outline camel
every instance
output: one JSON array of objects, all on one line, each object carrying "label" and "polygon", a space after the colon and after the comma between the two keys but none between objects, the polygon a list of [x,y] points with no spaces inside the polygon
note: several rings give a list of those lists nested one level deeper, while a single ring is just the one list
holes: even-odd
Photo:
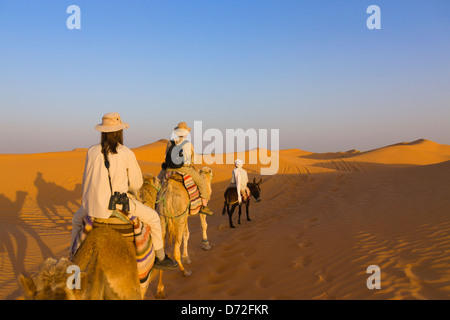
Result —
[{"label": "camel", "polygon": [[[193,273],[185,269],[183,265],[182,261],[187,264],[191,263],[187,250],[189,237],[190,235],[188,225],[188,220],[190,204],[190,199],[187,191],[182,182],[169,178],[162,186],[156,206],[156,210],[160,215],[163,239],[164,239],[167,232],[170,241],[175,240],[173,256],[178,263],[180,270],[184,276],[189,276]],[[205,214],[199,214],[201,221],[203,236],[202,247],[205,251],[211,249],[207,237],[207,226]],[[198,171],[205,180],[208,188],[209,195],[212,192],[211,185],[213,174],[211,168],[205,167]],[[156,298],[160,299],[165,298],[164,287],[162,280],[163,272],[160,270],[160,275]],[[181,257],[180,246],[183,241],[183,257]]]},{"label": "camel", "polygon": [[222,215],[225,215],[225,212],[227,212],[229,216],[229,220],[230,228],[235,228],[232,222],[232,216],[236,207],[239,206],[239,211],[238,224],[241,224],[240,220],[242,211],[241,207],[245,204],[246,208],[247,221],[252,221],[249,217],[249,208],[251,197],[252,195],[257,203],[261,201],[261,197],[260,197],[262,178],[257,183],[255,177],[252,183],[248,183],[247,186],[249,188],[251,195],[244,203],[244,201],[239,204],[237,190],[235,187],[231,187],[226,190],[224,196],[225,200]]},{"label": "camel", "polygon": [[[32,278],[22,274],[19,278],[19,282],[25,293],[25,296],[34,300],[80,300],[82,294],[81,290],[72,290],[66,285],[70,274],[66,273],[68,269],[73,263],[64,257],[59,260],[52,258],[48,258],[43,264],[38,274]],[[86,280],[86,274],[82,273],[81,277],[84,284]]]},{"label": "camel", "polygon": [[161,187],[161,181],[157,178],[159,177],[154,177],[150,174],[144,174],[143,176],[143,180],[144,180],[142,188],[140,190],[139,194],[137,195],[139,201],[153,209],[155,209],[157,196],[159,191]]},{"label": "camel", "polygon": [[[135,249],[133,243],[128,241],[116,231],[105,225],[91,230],[71,261],[65,258],[58,259],[48,258],[44,263],[39,273],[34,278],[22,274],[18,279],[27,297],[37,300],[50,300],[54,299],[63,300],[113,300],[117,299],[132,300],[144,299],[146,289],[141,291],[138,274]],[[167,197],[171,210],[180,206],[189,206],[189,198],[184,186],[170,179],[162,189],[162,193]],[[176,247],[178,254],[176,258],[182,268],[180,257],[180,245],[182,236],[185,242],[185,261],[190,262],[187,253],[187,242],[189,235],[187,227],[187,214],[184,219],[175,220],[167,219],[170,235],[175,229],[179,232],[174,236],[180,239],[179,243]],[[139,193],[138,197],[147,205],[151,207],[155,206],[159,180],[149,175],[144,175],[144,184]],[[67,272],[71,265],[77,265],[81,271],[79,276],[81,284],[80,289],[70,289],[66,284],[71,274]],[[209,190],[211,190],[212,171],[204,167],[200,172],[208,182]],[[164,297],[161,271],[156,298]],[[177,192],[174,199],[183,201],[173,202],[173,198],[167,195],[169,190]],[[163,236],[165,236],[166,218],[162,216]],[[202,224],[206,225],[206,220],[201,214]],[[185,275],[190,275],[188,271],[182,269]],[[203,231],[206,239],[206,226]],[[180,222],[182,227],[176,228]]]},{"label": "camel", "polygon": [[[19,281],[27,297],[37,300],[115,300],[119,299],[128,300],[142,300],[145,292],[141,293],[134,245],[117,232],[107,226],[103,226],[91,230],[71,261],[65,258],[58,260],[50,258],[45,261],[39,273],[33,278],[21,274]],[[72,264],[80,268],[80,289],[70,288],[66,282],[71,275],[67,270]]]},{"label": "camel", "polygon": [[[151,208],[156,209],[156,204],[158,193],[161,188],[161,182],[158,177],[154,177],[150,174],[144,174],[144,183],[142,187],[138,196],[139,200]],[[207,228],[206,217],[203,215],[198,215],[200,216],[202,231],[202,249],[206,251],[210,250],[211,246],[208,240],[207,233]],[[184,252],[186,253],[183,257],[183,259],[188,260],[187,253],[187,243],[185,242]],[[207,168],[208,171],[212,169]],[[161,197],[159,201],[162,201]]]},{"label": "camel", "polygon": [[[133,243],[127,240],[119,233],[105,225],[91,230],[71,261],[65,258],[58,259],[50,258],[45,261],[39,273],[33,277],[22,275],[18,279],[27,297],[36,300],[98,300],[102,299],[109,300],[121,299],[128,300],[137,300],[144,299],[146,288],[141,288],[139,281],[135,247]],[[70,275],[66,270],[72,265],[77,265],[81,271],[80,276],[81,284],[80,289],[70,289],[66,284]],[[151,201],[152,197],[156,200],[156,195],[147,190],[150,181],[157,187],[157,178],[153,179],[149,176],[144,175],[144,184],[139,193],[147,201]]]}]

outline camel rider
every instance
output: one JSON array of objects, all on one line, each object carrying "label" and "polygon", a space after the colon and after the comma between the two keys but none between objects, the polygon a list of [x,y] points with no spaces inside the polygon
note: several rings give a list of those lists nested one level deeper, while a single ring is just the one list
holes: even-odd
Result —
[{"label": "camel rider", "polygon": [[[82,207],[75,213],[72,221],[73,225],[72,234],[72,247],[76,238],[83,228],[83,219],[85,215],[102,219],[108,219],[113,212],[108,207],[114,191],[129,197],[129,214],[137,217],[144,223],[149,224],[155,256],[154,268],[164,270],[173,270],[177,268],[178,264],[174,262],[165,254],[159,216],[156,211],[138,201],[135,196],[143,185],[142,173],[133,151],[123,145],[123,130],[130,126],[126,123],[122,122],[119,113],[108,113],[103,116],[102,123],[97,125],[95,129],[101,132],[101,143],[93,146],[87,152],[83,181],[82,194]],[[122,204],[116,204],[118,210],[123,209]]]},{"label": "camel rider", "polygon": [[[169,141],[165,152],[166,156],[166,159],[162,166],[162,169],[158,176],[159,179],[162,180],[166,172],[181,172],[190,175],[198,187],[199,195],[202,200],[202,207],[199,213],[210,215],[215,214],[208,208],[208,202],[210,198],[210,195],[205,181],[199,173],[193,166],[195,154],[193,145],[185,138],[190,134],[191,128],[187,127],[186,122],[180,122],[174,129],[174,135],[177,137],[173,140]],[[177,156],[181,157],[176,164],[174,159]],[[182,147],[179,153],[175,146],[176,146]]]},{"label": "camel rider", "polygon": [[248,187],[247,188],[248,180],[248,176],[246,170],[243,169],[243,161],[239,159],[238,158],[235,162],[235,168],[232,173],[231,181],[230,182],[229,187],[233,187],[237,189],[238,199],[240,204],[243,200],[245,202],[250,196],[250,191]]}]

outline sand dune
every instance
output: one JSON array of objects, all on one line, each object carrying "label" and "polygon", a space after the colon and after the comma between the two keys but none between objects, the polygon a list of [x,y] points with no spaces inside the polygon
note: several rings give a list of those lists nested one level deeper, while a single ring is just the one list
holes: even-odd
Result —
[{"label": "sand dune", "polygon": [[378,149],[358,154],[352,157],[352,160],[378,163],[393,164],[404,164],[423,165],[437,163],[445,161],[450,157],[450,146],[446,145],[442,145],[425,139],[420,139],[413,142],[396,144]]},{"label": "sand dune", "polygon": [[[184,278],[177,272],[167,272],[165,278],[166,294],[171,299],[450,299],[450,202],[448,182],[450,178],[450,146],[422,139],[413,142],[396,144],[365,152],[354,151],[318,154],[297,149],[279,151],[279,170],[278,175],[263,177],[261,203],[252,203],[250,209],[251,222],[246,221],[245,216],[235,230],[229,228],[227,217],[222,216],[223,197],[233,166],[213,164],[214,176],[211,206],[217,215],[208,218],[208,233],[213,249],[208,252],[200,250],[201,232],[198,217],[190,218],[191,239],[190,249],[192,277]],[[0,299],[20,299],[22,295],[16,278],[22,271],[35,272],[46,256],[68,256],[71,218],[81,201],[81,185],[86,149],[77,149],[69,152],[17,155],[0,155],[0,171],[2,178],[0,185],[0,252],[2,263],[0,274]],[[167,141],[162,140],[134,149],[143,171],[156,175],[159,171]],[[378,265],[381,269],[381,290],[368,290],[366,268],[371,265]],[[260,163],[247,166],[251,178],[259,178]],[[152,299],[157,283],[152,283],[146,298]],[[249,158],[255,150],[233,156]]]},{"label": "sand dune", "polygon": [[164,156],[168,141],[169,140],[162,139],[161,140],[133,149],[135,153],[137,159],[148,162],[156,162],[160,165],[164,160]]}]

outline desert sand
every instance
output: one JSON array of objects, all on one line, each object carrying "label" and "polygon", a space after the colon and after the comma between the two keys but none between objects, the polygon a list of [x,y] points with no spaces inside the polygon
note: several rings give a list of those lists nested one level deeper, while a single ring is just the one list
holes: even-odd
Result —
[{"label": "desert sand", "polygon": [[[263,177],[261,202],[250,204],[250,222],[243,215],[240,226],[234,213],[237,229],[229,229],[228,216],[222,216],[223,194],[231,176],[232,165],[210,165],[214,172],[211,208],[217,213],[208,219],[208,234],[212,249],[208,251],[201,250],[201,233],[199,217],[190,218],[190,256],[192,263],[186,267],[193,272],[191,277],[184,277],[177,271],[164,273],[167,299],[411,299],[450,299],[450,146],[422,139],[413,142],[396,144],[365,152],[355,150],[333,153],[314,153],[297,149],[280,151],[280,167],[277,175]],[[69,257],[71,219],[81,202],[81,184],[86,148],[67,152],[17,155],[0,155],[0,257],[0,299],[23,299],[17,279],[21,272],[35,273],[46,257]],[[167,141],[162,140],[134,149],[143,173],[158,174]],[[381,268],[381,289],[369,290],[365,284],[369,275],[365,271],[372,264]],[[260,164],[246,165],[250,179],[259,178]],[[149,288],[147,298],[152,300],[156,289],[156,279]]]}]

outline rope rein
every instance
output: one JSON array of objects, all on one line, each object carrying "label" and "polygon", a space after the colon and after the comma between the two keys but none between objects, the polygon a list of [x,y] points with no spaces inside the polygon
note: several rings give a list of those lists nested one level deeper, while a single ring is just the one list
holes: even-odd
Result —
[{"label": "rope rein", "polygon": [[[159,200],[156,200],[155,203],[156,204],[162,201],[163,203],[163,211],[169,215],[162,214],[164,217],[172,219],[179,219],[181,218],[189,212],[190,204],[190,202],[184,212],[180,215],[178,216],[174,216],[167,208],[166,199],[160,195],[160,192],[162,188],[156,188],[153,184],[148,181],[144,181],[144,184],[148,184],[154,188],[157,192],[157,197],[155,197]],[[158,195],[159,195],[159,199],[158,199]],[[167,221],[166,224],[167,226]]]}]

